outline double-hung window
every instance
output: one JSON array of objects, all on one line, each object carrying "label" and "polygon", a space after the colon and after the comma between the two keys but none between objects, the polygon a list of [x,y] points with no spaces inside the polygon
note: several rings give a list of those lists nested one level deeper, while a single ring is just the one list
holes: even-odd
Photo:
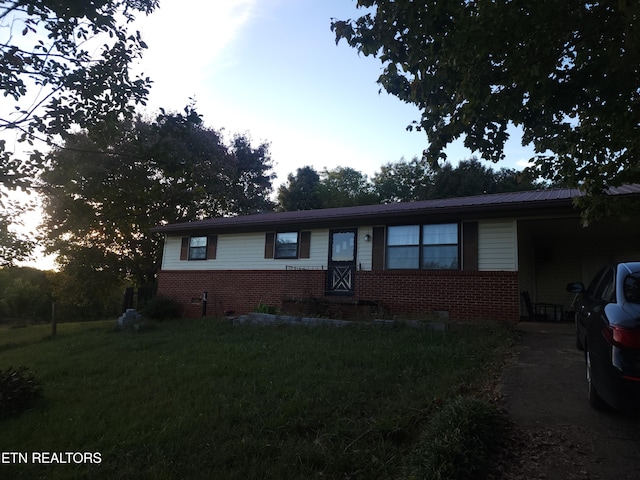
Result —
[{"label": "double-hung window", "polygon": [[398,226],[389,227],[387,235],[387,269],[418,269],[420,265],[420,227],[416,225]]},{"label": "double-hung window", "polygon": [[208,260],[216,258],[217,242],[217,235],[199,235],[195,236],[182,238],[180,253],[180,260],[186,261],[199,260]]},{"label": "double-hung window", "polygon": [[458,268],[458,224],[433,224],[431,225],[423,225],[421,269],[446,269],[453,270]]},{"label": "double-hung window", "polygon": [[275,234],[275,243],[274,258],[279,259],[288,259],[298,258],[298,232],[280,232]]},{"label": "double-hung window", "polygon": [[206,260],[207,256],[207,236],[195,236],[194,237],[190,237],[189,244],[188,260]]},{"label": "double-hung window", "polygon": [[426,225],[414,225],[392,226],[388,227],[387,236],[386,269],[426,269],[430,270],[457,269],[459,265],[458,224],[430,224]]},{"label": "double-hung window", "polygon": [[311,231],[290,231],[288,232],[267,232],[265,238],[265,245],[264,258],[277,259],[306,259],[310,257]]}]

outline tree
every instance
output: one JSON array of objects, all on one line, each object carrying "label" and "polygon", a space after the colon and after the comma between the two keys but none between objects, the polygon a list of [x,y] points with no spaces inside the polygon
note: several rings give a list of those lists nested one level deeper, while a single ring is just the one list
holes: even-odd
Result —
[{"label": "tree", "polygon": [[[182,113],[169,114],[162,111],[154,121],[140,119],[119,124],[116,137],[99,139],[86,133],[80,133],[68,138],[64,148],[54,150],[41,177],[44,200],[44,226],[46,233],[46,252],[57,253],[61,266],[77,271],[83,266],[104,276],[141,285],[153,282],[159,258],[159,239],[148,232],[152,227],[163,224],[265,210],[269,205],[267,198],[271,188],[271,162],[267,143],[253,148],[247,136],[237,135],[229,146],[225,145],[220,132],[206,127],[191,105]],[[102,142],[109,146],[101,151],[99,147]]]},{"label": "tree", "polygon": [[29,257],[36,243],[11,227],[24,226],[21,222],[16,220],[23,208],[15,202],[9,199],[5,199],[4,201],[0,200],[0,207],[4,207],[0,214],[0,267],[15,265],[14,262],[25,260]]},{"label": "tree", "polygon": [[388,92],[421,109],[421,118],[414,125],[425,132],[430,143],[425,155],[434,164],[446,158],[443,148],[461,136],[466,146],[486,160],[503,160],[508,124],[520,126],[524,132],[522,142],[535,148],[535,170],[549,180],[565,180],[591,194],[598,194],[610,186],[640,181],[640,41],[640,3],[629,0],[609,0],[598,2],[585,2],[581,0],[497,1],[472,0],[466,1],[358,0],[357,7],[373,7],[370,11],[356,20],[332,20],[337,43],[342,39],[365,55],[376,55],[385,67],[378,81]]},{"label": "tree", "polygon": [[[130,33],[125,26],[134,19],[135,12],[150,13],[157,7],[157,0],[99,0],[88,2],[73,0],[47,0],[33,1],[16,0],[2,2],[0,9],[0,27],[4,37],[0,45],[0,83],[7,103],[12,105],[0,117],[0,132],[17,130],[21,140],[31,143],[39,139],[51,143],[55,137],[68,134],[71,127],[107,129],[124,119],[133,117],[135,103],[145,103],[151,79],[141,77],[131,78],[129,71],[132,64],[146,47],[138,32]],[[0,141],[2,158],[0,178],[6,188],[28,187],[29,177],[41,156],[37,151],[28,162],[15,159],[6,149],[6,142]]]},{"label": "tree", "polygon": [[421,159],[415,157],[409,162],[403,159],[397,162],[390,162],[382,166],[380,172],[375,173],[372,179],[374,190],[380,202],[385,203],[422,200],[430,198],[433,181],[433,171],[428,163]]},{"label": "tree", "polygon": [[448,163],[444,164],[440,170],[434,175],[433,187],[430,196],[432,198],[450,198],[491,193],[496,193],[498,189],[496,176],[493,169],[484,166],[477,159],[473,159],[462,161],[455,167]]},{"label": "tree", "polygon": [[424,159],[415,158],[410,162],[402,160],[396,163],[388,163],[373,177],[374,191],[382,203],[398,201],[412,201],[477,195],[536,189],[543,188],[542,184],[534,180],[527,171],[520,172],[513,169],[503,168],[496,172],[491,168],[484,165],[475,158],[461,161],[455,166],[447,162],[438,169],[434,171]]},{"label": "tree", "polygon": [[332,170],[325,169],[320,175],[320,182],[318,187],[318,191],[323,208],[341,207],[373,204],[378,203],[377,198],[373,192],[371,184],[366,175],[350,167],[338,167]]},{"label": "tree", "polygon": [[0,268],[0,323],[4,321],[35,322],[44,322],[51,319],[51,308],[52,290],[48,272],[25,267]]},{"label": "tree", "polygon": [[235,134],[228,151],[234,160],[226,166],[233,169],[231,176],[233,183],[227,198],[230,202],[229,209],[236,214],[252,214],[273,210],[275,206],[269,198],[272,190],[272,180],[276,177],[271,171],[272,166],[268,143],[262,143],[256,148],[252,147],[250,137],[246,135]]},{"label": "tree", "polygon": [[[145,104],[151,80],[142,76],[132,78],[129,68],[146,47],[138,32],[130,33],[127,27],[137,13],[149,14],[158,6],[158,0],[97,0],[84,2],[76,0],[8,0],[0,3],[0,88],[3,94],[0,112],[0,208],[7,208],[7,191],[18,189],[29,190],[44,159],[43,149],[65,138],[74,127],[108,130],[122,120],[133,118],[136,104]],[[2,217],[0,221],[0,261],[7,264],[15,259],[15,253],[25,256],[33,245],[29,241],[5,233],[11,230],[11,219]]]},{"label": "tree", "polygon": [[321,198],[319,192],[320,176],[314,168],[309,166],[305,166],[297,169],[296,175],[289,174],[287,178],[287,183],[282,185],[278,189],[278,201],[279,209],[283,211],[292,211],[318,209],[323,207]]}]

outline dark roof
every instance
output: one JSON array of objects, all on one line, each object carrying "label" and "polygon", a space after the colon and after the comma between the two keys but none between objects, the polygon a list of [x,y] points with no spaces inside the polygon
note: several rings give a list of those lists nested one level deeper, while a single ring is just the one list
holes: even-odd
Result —
[{"label": "dark roof", "polygon": [[[516,212],[529,215],[553,209],[554,214],[563,213],[577,214],[573,208],[573,199],[583,195],[578,189],[565,188],[480,195],[454,198],[337,208],[282,212],[275,212],[229,217],[221,217],[191,222],[171,224],[155,227],[152,232],[171,233],[205,231],[258,231],[267,229],[292,228],[313,228],[342,227],[347,225],[405,223],[408,218],[427,217],[435,219],[479,215],[493,217],[512,215]],[[613,195],[640,194],[640,183],[610,189],[606,194]]]}]

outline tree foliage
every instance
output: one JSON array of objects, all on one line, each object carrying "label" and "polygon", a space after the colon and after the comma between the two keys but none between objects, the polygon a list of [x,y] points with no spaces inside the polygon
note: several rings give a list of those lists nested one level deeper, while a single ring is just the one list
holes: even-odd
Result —
[{"label": "tree foliage", "polygon": [[320,174],[312,167],[306,166],[298,169],[295,175],[289,174],[287,182],[278,188],[278,202],[280,210],[289,211],[341,207],[377,203],[377,197],[372,189],[372,185],[366,175],[350,167],[338,167],[332,170],[324,169]]},{"label": "tree foliage", "polygon": [[509,123],[521,127],[524,133],[522,142],[535,148],[535,169],[547,179],[567,181],[591,193],[601,192],[608,187],[640,180],[640,57],[640,2],[628,0],[586,2],[579,0],[492,1],[478,0],[467,1],[357,0],[358,7],[373,7],[366,14],[354,20],[333,20],[332,26],[337,42],[344,39],[361,53],[378,57],[385,67],[378,81],[388,92],[420,108],[421,118],[414,125],[425,132],[430,143],[425,155],[434,164],[446,158],[442,149],[461,136],[466,146],[486,160],[497,161],[503,159]]},{"label": "tree foliage", "polygon": [[373,176],[372,181],[380,203],[390,203],[394,202],[423,200],[430,197],[430,192],[432,188],[434,171],[428,163],[421,159],[415,157],[409,161],[402,159],[396,162],[390,162],[382,166],[380,170]]},{"label": "tree foliage", "polygon": [[293,211],[318,209],[323,208],[319,192],[320,177],[317,171],[311,166],[305,166],[297,169],[296,174],[289,174],[287,178],[287,182],[278,188],[278,201],[279,209],[283,211]]},{"label": "tree foliage", "polygon": [[404,160],[384,165],[379,172],[373,176],[373,190],[381,203],[435,199],[498,193],[544,188],[543,184],[535,179],[526,171],[502,168],[497,171],[484,165],[475,158],[461,161],[455,166],[447,162],[438,169],[433,169],[426,160],[415,158],[408,162]]},{"label": "tree foliage", "polygon": [[6,199],[0,202],[0,207],[4,207],[0,211],[0,267],[9,266],[13,265],[18,261],[26,260],[30,255],[36,243],[23,234],[18,232],[15,227],[22,227],[23,223],[19,219],[19,215],[27,208],[10,199]]},{"label": "tree foliage", "polygon": [[332,170],[325,169],[319,174],[310,166],[297,169],[296,175],[290,174],[287,182],[279,188],[278,195],[279,209],[286,211],[355,206],[381,203],[404,202],[508,192],[544,188],[544,184],[534,179],[528,171],[519,171],[512,169],[502,168],[497,171],[483,164],[476,158],[461,161],[455,166],[447,162],[441,168],[435,169],[424,159],[414,158],[410,161],[402,160],[385,164],[370,179],[362,173],[350,167],[338,167]]},{"label": "tree foliage", "polygon": [[[137,13],[149,14],[158,6],[158,0],[9,0],[0,2],[0,87],[3,95],[0,101],[0,208],[7,208],[7,191],[18,189],[29,190],[44,160],[43,150],[65,138],[76,127],[105,131],[119,122],[133,117],[136,104],[145,104],[151,81],[148,77],[131,75],[131,66],[141,55],[146,46],[138,32],[130,32],[128,26]],[[4,264],[23,256],[33,247],[31,243],[10,233],[11,219],[0,218],[0,259]]]},{"label": "tree foliage", "polygon": [[52,286],[50,280],[50,273],[31,268],[19,267],[2,267],[0,271],[0,323],[15,323],[40,322],[49,321],[51,314]]},{"label": "tree foliage", "polygon": [[47,252],[58,254],[58,261],[67,269],[79,269],[83,267],[119,281],[129,277],[140,285],[153,280],[159,258],[159,239],[150,234],[150,229],[158,225],[240,213],[250,213],[273,208],[268,199],[272,177],[268,143],[252,148],[250,139],[244,135],[236,135],[228,146],[219,132],[206,127],[193,107],[186,107],[184,113],[161,113],[152,122],[141,119],[119,124],[117,137],[101,139],[109,146],[101,151],[100,143],[83,132],[68,138],[64,149],[55,149],[41,178],[44,201],[44,222]]},{"label": "tree foliage", "polygon": [[364,205],[368,204],[377,203],[377,198],[374,193],[370,182],[367,176],[360,172],[350,167],[338,167],[332,170],[324,169],[320,175],[319,192],[323,208]]}]

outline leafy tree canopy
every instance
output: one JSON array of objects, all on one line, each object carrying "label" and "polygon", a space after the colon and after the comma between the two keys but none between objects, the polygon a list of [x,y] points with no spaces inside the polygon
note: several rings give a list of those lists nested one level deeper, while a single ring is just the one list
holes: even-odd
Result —
[{"label": "leafy tree canopy", "polygon": [[7,322],[48,321],[51,317],[51,310],[52,288],[50,280],[50,273],[31,268],[10,267],[12,268],[0,268],[0,323]]},{"label": "leafy tree canopy", "polygon": [[595,2],[576,0],[495,1],[473,0],[456,1],[432,0],[417,2],[410,0],[357,0],[358,7],[370,7],[366,14],[354,20],[333,20],[332,26],[337,42],[344,39],[361,53],[378,57],[385,67],[378,81],[388,92],[420,109],[421,117],[415,126],[426,132],[429,142],[425,155],[434,165],[445,158],[443,148],[461,136],[465,145],[486,160],[497,161],[503,159],[508,123],[521,127],[524,133],[522,142],[535,148],[535,169],[550,181],[562,180],[581,187],[589,193],[598,193],[610,186],[640,181],[640,2],[629,0],[610,0]]},{"label": "leafy tree canopy", "polygon": [[320,176],[320,181],[318,189],[323,208],[363,205],[377,203],[377,197],[374,193],[370,182],[366,175],[350,167],[338,167],[332,170],[324,169]]},{"label": "leafy tree canopy", "polygon": [[282,185],[278,188],[278,201],[279,209],[283,211],[292,211],[318,209],[322,208],[322,201],[319,194],[320,177],[317,171],[311,166],[305,166],[297,169],[296,174],[289,174],[286,183]]},{"label": "leafy tree canopy", "polygon": [[388,203],[404,201],[412,201],[423,200],[429,198],[433,183],[433,179],[434,171],[429,164],[415,156],[412,160],[408,161],[402,159],[397,162],[390,162],[382,166],[379,172],[375,173],[372,180],[376,194],[377,193],[380,203]]},{"label": "leafy tree canopy", "polygon": [[20,212],[24,211],[23,206],[19,205],[11,199],[0,202],[0,233],[0,267],[11,266],[17,261],[25,260],[29,257],[35,246],[35,242],[27,237],[27,236],[16,231],[15,227],[22,227],[23,223],[18,220]]},{"label": "leafy tree canopy", "polygon": [[441,168],[435,169],[424,159],[414,158],[410,161],[402,160],[385,164],[371,179],[362,173],[349,167],[338,167],[332,170],[324,169],[320,174],[310,166],[299,168],[295,176],[290,174],[286,183],[278,188],[278,208],[283,211],[302,210],[424,200],[506,192],[544,188],[542,183],[533,179],[529,172],[503,168],[497,171],[484,165],[476,158],[460,161],[455,167],[446,162]]},{"label": "leafy tree canopy", "polygon": [[381,170],[373,176],[373,190],[382,204],[397,201],[413,201],[497,193],[543,188],[542,184],[534,180],[526,171],[522,172],[511,169],[503,168],[497,171],[484,165],[476,158],[460,161],[455,167],[447,162],[435,171],[424,159],[415,158],[408,162],[404,160],[384,165]]},{"label": "leafy tree canopy", "polygon": [[[153,280],[159,257],[159,240],[149,233],[150,228],[162,224],[195,220],[210,217],[269,210],[274,208],[268,199],[272,177],[268,143],[254,148],[246,135],[236,135],[229,145],[224,142],[220,132],[206,127],[193,107],[186,107],[184,113],[161,113],[152,121],[141,119],[119,124],[116,137],[97,140],[86,133],[79,133],[68,138],[64,148],[54,149],[41,176],[44,205],[44,224],[47,252],[57,254],[62,266],[77,269],[82,264],[93,271],[108,272],[114,280],[130,277],[139,284]],[[108,146],[104,149],[99,148],[102,143]]]},{"label": "leafy tree canopy", "polygon": [[278,188],[278,199],[279,209],[285,211],[305,210],[327,208],[361,205],[377,203],[378,198],[373,192],[371,183],[366,175],[350,167],[338,167],[332,170],[324,169],[320,174],[312,167],[306,166],[298,169],[295,175],[289,174],[287,182]]},{"label": "leafy tree canopy", "polygon": [[[0,133],[17,132],[19,142],[45,141],[49,144],[69,134],[72,127],[105,130],[134,115],[135,103],[145,103],[151,81],[148,77],[131,78],[130,67],[146,47],[138,32],[130,33],[127,28],[136,13],[148,14],[156,8],[158,0],[14,0],[0,2],[0,87],[4,95],[0,117]],[[44,157],[37,149],[27,158],[20,158],[8,149],[7,139],[6,135],[0,141],[0,185],[10,189],[29,187],[35,171]]]}]

